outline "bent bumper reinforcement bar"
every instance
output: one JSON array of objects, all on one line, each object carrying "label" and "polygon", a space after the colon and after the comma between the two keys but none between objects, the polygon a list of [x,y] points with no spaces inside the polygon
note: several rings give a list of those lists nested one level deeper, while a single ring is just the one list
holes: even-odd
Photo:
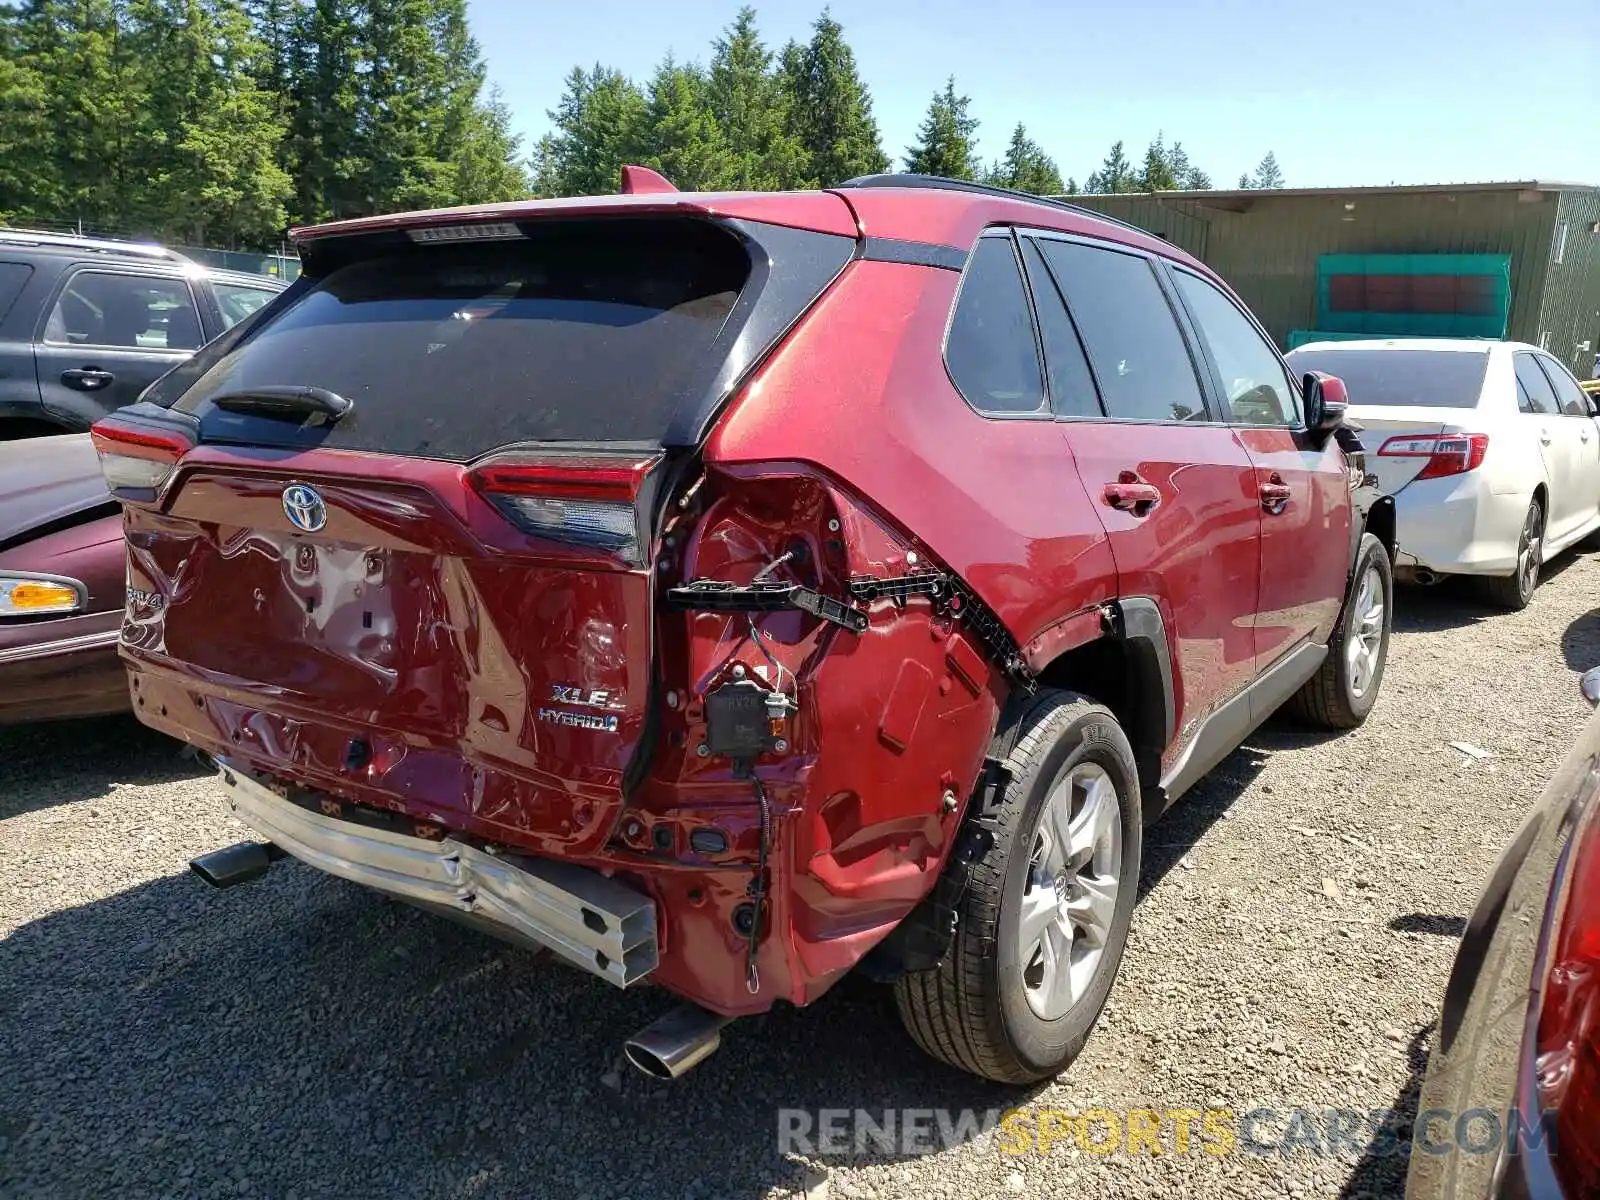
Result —
[{"label": "bent bumper reinforcement bar", "polygon": [[549,949],[583,969],[623,988],[640,980],[657,966],[658,944],[654,901],[635,888],[577,865],[518,855],[492,855],[450,837],[436,841],[325,816],[290,801],[230,763],[219,761],[220,778],[234,814],[282,850],[323,871],[465,920],[514,941],[528,941]]}]

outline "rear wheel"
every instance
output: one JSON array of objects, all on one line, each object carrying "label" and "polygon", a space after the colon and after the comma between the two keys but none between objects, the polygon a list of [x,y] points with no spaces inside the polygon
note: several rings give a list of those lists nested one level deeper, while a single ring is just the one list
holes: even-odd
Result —
[{"label": "rear wheel", "polygon": [[1542,552],[1544,525],[1544,512],[1539,499],[1535,497],[1529,507],[1519,538],[1515,570],[1509,577],[1481,579],[1481,586],[1486,597],[1490,602],[1509,611],[1519,611],[1528,605],[1537,586],[1542,563]]},{"label": "rear wheel", "polygon": [[896,1004],[906,1029],[926,1052],[958,1068],[1001,1082],[1029,1082],[1057,1074],[1077,1056],[1104,1004],[1120,963],[1137,888],[1142,824],[1137,772],[1127,739],[1109,710],[1073,693],[1047,690],[1036,697],[994,751],[1012,772],[1001,805],[988,819],[995,840],[973,868],[961,905],[953,947],[941,967],[904,976],[895,985]]},{"label": "rear wheel", "polygon": [[1288,702],[1287,708],[1302,720],[1325,729],[1350,729],[1361,724],[1375,705],[1384,670],[1392,623],[1393,595],[1392,566],[1385,546],[1375,535],[1363,535],[1344,608],[1321,668]]}]

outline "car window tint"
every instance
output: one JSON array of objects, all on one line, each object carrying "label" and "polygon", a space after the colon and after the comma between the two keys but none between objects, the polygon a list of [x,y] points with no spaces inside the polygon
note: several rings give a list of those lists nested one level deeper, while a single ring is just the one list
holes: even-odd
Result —
[{"label": "car window tint", "polygon": [[1057,416],[1100,417],[1104,415],[1080,337],[1065,306],[1065,301],[1044,263],[1036,243],[1030,238],[1023,242],[1025,267],[1032,289],[1045,357],[1051,409]]},{"label": "car window tint", "polygon": [[1568,371],[1552,358],[1541,355],[1536,357],[1552,387],[1560,412],[1566,415],[1587,418],[1590,414],[1589,406],[1582,389]]},{"label": "car window tint", "polygon": [[1514,356],[1514,368],[1519,387],[1519,406],[1526,412],[1541,414],[1553,414],[1559,411],[1554,390],[1531,354],[1519,353]]},{"label": "car window tint", "polygon": [[946,361],[953,381],[969,402],[980,411],[998,413],[1028,413],[1043,410],[1044,386],[1031,318],[1011,239],[991,237],[981,239],[963,280],[946,345]]},{"label": "car window tint", "polygon": [[1079,243],[1042,239],[1039,246],[1063,295],[1082,338],[1108,415],[1112,418],[1167,421],[1208,418],[1194,368],[1170,306],[1149,262],[1143,257]]},{"label": "car window tint", "polygon": [[30,264],[11,262],[0,262],[0,320],[4,320],[10,309],[31,275],[32,269]]},{"label": "car window tint", "polygon": [[1249,425],[1297,425],[1298,411],[1283,364],[1275,350],[1229,298],[1209,282],[1184,270],[1171,272],[1215,364],[1231,420]]},{"label": "car window tint", "polygon": [[87,270],[75,275],[54,306],[46,328],[46,341],[109,347],[194,350],[203,343],[198,313],[185,281]]},{"label": "car window tint", "polygon": [[272,290],[244,285],[216,282],[212,283],[225,328],[230,328],[265,305],[276,294]]}]

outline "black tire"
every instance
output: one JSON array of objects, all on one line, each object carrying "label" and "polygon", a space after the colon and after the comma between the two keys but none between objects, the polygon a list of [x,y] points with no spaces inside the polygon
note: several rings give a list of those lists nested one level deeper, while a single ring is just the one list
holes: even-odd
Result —
[{"label": "black tire", "polygon": [[[993,754],[1008,766],[1011,777],[998,808],[981,818],[993,834],[993,844],[971,870],[951,951],[937,969],[904,975],[895,985],[896,1005],[905,1028],[924,1051],[953,1066],[994,1081],[1023,1084],[1058,1074],[1079,1054],[1102,1008],[1119,966],[1136,897],[1140,863],[1142,820],[1137,768],[1129,742],[1110,711],[1079,694],[1043,689],[996,738]],[[1045,1021],[1030,1008],[1017,940],[1020,904],[1029,882],[1031,858],[1047,800],[1056,784],[1086,761],[1101,768],[1115,790],[1120,817],[1120,863],[1113,915],[1089,984],[1061,1016]]]},{"label": "black tire", "polygon": [[1532,500],[1520,534],[1517,552],[1517,565],[1510,576],[1502,578],[1488,577],[1479,579],[1479,585],[1486,600],[1496,607],[1509,611],[1520,611],[1528,606],[1537,587],[1541,568],[1545,515],[1540,499],[1536,495]]},{"label": "black tire", "polygon": [[[1384,544],[1369,532],[1362,537],[1348,592],[1325,659],[1317,673],[1292,696],[1285,707],[1295,716],[1308,724],[1331,730],[1346,730],[1362,724],[1376,703],[1383,676],[1392,627],[1394,585],[1390,558]],[[1369,678],[1359,689],[1348,650],[1363,619],[1359,604],[1363,583],[1371,572],[1376,574],[1381,590],[1383,608],[1376,663]]]}]

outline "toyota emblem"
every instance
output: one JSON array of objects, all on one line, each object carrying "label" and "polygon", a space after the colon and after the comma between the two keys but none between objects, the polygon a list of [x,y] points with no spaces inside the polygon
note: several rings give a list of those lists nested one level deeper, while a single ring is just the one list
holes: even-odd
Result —
[{"label": "toyota emblem", "polygon": [[283,509],[293,525],[306,532],[316,532],[324,526],[327,514],[324,500],[316,490],[308,485],[296,483],[286,488],[282,495]]}]

